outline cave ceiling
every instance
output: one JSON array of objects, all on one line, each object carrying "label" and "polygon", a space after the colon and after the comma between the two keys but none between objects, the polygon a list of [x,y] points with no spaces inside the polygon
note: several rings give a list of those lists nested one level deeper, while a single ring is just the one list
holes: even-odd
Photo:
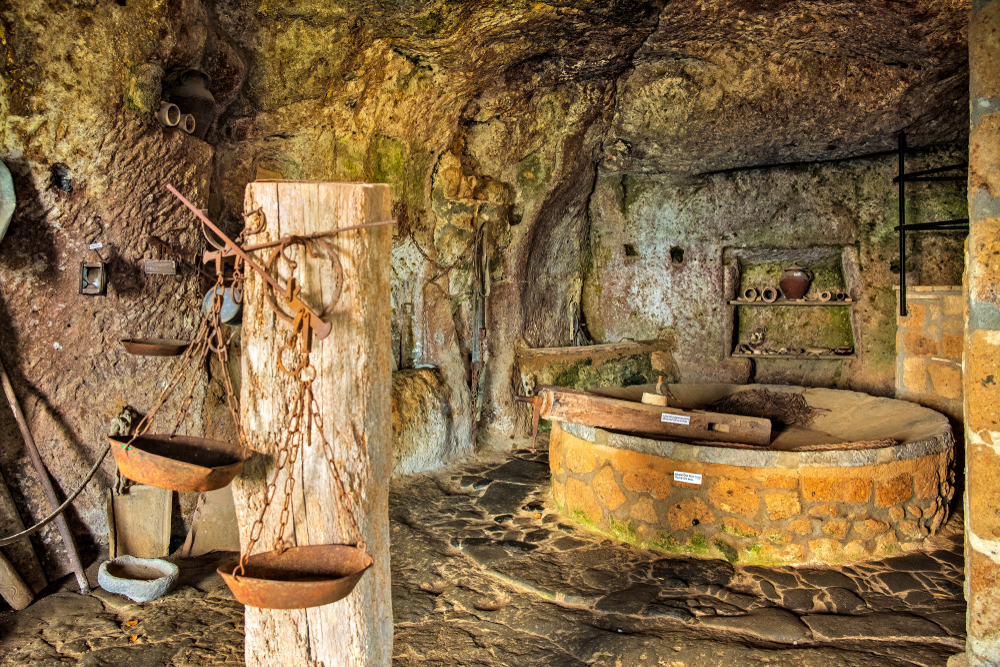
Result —
[{"label": "cave ceiling", "polygon": [[[613,86],[613,102],[607,107],[605,134],[598,159],[603,171],[681,176],[755,166],[840,159],[894,149],[898,130],[905,130],[913,147],[965,141],[968,129],[967,0],[843,2],[771,1],[661,2],[582,0],[544,3],[506,2],[299,2],[257,11],[232,29],[244,32],[247,48],[262,53],[278,47],[266,35],[320,32],[327,46],[324,52],[279,55],[285,76],[261,74],[249,97],[256,109],[267,111],[303,98],[329,96],[332,80],[351,81],[366,77],[365,51],[378,42],[430,72],[469,119],[479,122],[523,108],[524,99],[541,88],[570,83]],[[481,100],[488,99],[494,106],[480,113]]]}]

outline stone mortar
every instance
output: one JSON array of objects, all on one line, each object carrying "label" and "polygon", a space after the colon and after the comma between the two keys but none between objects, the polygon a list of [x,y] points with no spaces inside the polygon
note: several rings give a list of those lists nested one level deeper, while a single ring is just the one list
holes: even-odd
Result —
[{"label": "stone mortar", "polygon": [[[122,595],[140,603],[147,602],[161,597],[167,593],[176,581],[179,575],[178,566],[161,559],[148,559],[129,556],[123,556],[102,563],[99,569],[98,578],[99,585],[106,591]],[[150,573],[158,573],[162,576],[149,579]]]}]

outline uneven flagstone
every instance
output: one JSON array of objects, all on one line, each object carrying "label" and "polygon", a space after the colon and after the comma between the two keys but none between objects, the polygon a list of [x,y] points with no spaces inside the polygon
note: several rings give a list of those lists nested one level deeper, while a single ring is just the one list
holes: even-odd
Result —
[{"label": "uneven flagstone", "polygon": [[[766,664],[836,667],[943,667],[950,655],[963,650],[965,631],[961,517],[953,517],[938,539],[939,549],[838,568],[745,566],[716,559],[664,555],[612,540],[563,521],[551,502],[546,453],[519,450],[508,457],[474,461],[448,470],[399,478],[390,487],[395,666],[473,666],[484,667],[660,665],[703,667]],[[182,575],[178,587],[165,598],[140,605],[97,589],[90,597],[63,590],[38,601],[22,612],[0,614],[0,666],[89,665],[108,667],[208,667],[243,664],[243,611],[213,569],[230,555],[212,555],[196,559],[177,559]]]},{"label": "uneven flagstone", "polygon": [[564,522],[551,502],[546,451],[518,450],[511,458],[490,464],[480,461],[449,472],[411,477],[395,482],[389,502],[392,522],[394,602],[396,618],[395,665],[414,665],[726,665],[770,662],[785,665],[944,665],[949,656],[964,649],[964,615],[961,518],[952,518],[937,541],[939,549],[839,568],[743,566],[720,560],[664,555],[605,538]]}]

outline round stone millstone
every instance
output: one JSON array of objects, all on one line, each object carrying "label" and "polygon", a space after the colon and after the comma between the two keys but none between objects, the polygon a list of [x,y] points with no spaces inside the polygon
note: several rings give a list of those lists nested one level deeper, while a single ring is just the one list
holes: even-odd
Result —
[{"label": "round stone millstone", "polygon": [[[734,563],[761,565],[842,564],[872,560],[924,548],[924,540],[935,533],[948,517],[948,507],[954,492],[953,437],[947,417],[914,403],[840,390],[768,385],[669,385],[669,393],[682,408],[748,414],[763,410],[778,426],[768,447],[715,442],[688,442],[629,435],[571,423],[554,423],[548,444],[553,496],[565,517],[602,534],[652,550],[722,558]],[[652,386],[593,390],[599,394],[635,400]]]},{"label": "round stone millstone", "polygon": [[121,556],[101,564],[98,575],[99,585],[106,591],[122,595],[136,602],[143,603],[162,597],[169,591],[179,576],[178,566],[161,559],[147,559],[130,556]]}]

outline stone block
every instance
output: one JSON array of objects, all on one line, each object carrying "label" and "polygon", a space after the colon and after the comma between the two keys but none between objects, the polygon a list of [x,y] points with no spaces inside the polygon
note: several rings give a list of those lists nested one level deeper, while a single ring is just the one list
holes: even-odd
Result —
[{"label": "stone block", "polygon": [[581,511],[592,523],[599,524],[603,519],[603,511],[590,487],[576,478],[569,478],[566,487],[566,507],[570,512]]},{"label": "stone block", "polygon": [[807,519],[798,519],[789,522],[788,527],[791,531],[803,534],[811,534],[813,530],[811,521]]},{"label": "stone block", "polygon": [[776,520],[788,518],[801,514],[801,506],[797,492],[787,491],[788,492],[776,491],[765,494],[765,500],[768,515],[771,520]]},{"label": "stone block", "polygon": [[1000,540],[1000,512],[998,508],[997,490],[1000,486],[1000,457],[992,447],[978,444],[969,447],[967,473],[967,493],[966,502],[968,509],[966,520],[968,529],[982,540]]},{"label": "stone block", "polygon": [[926,306],[921,304],[907,304],[907,317],[898,318],[898,326],[907,329],[922,329],[925,321],[926,313]]},{"label": "stone block", "polygon": [[870,501],[872,484],[870,480],[858,478],[833,476],[834,477],[803,477],[803,494],[806,500],[811,501],[866,502]]},{"label": "stone block", "polygon": [[565,471],[563,465],[565,453],[564,441],[566,434],[562,429],[554,425],[550,438],[549,445],[549,464],[554,475],[563,475]]},{"label": "stone block", "polygon": [[920,394],[925,392],[927,383],[926,360],[921,358],[908,358],[903,358],[903,388],[912,393]]},{"label": "stone block", "polygon": [[906,511],[908,516],[915,517],[919,517],[922,515],[922,511],[919,506],[914,504],[906,505]]},{"label": "stone block", "polygon": [[780,546],[788,544],[794,540],[793,536],[789,533],[785,533],[778,531],[774,531],[769,533],[767,537],[770,543]]},{"label": "stone block", "polygon": [[688,498],[682,500],[671,507],[668,513],[668,520],[673,531],[686,530],[704,524],[710,524],[715,522],[715,518],[709,507],[699,498]]},{"label": "stone block", "polygon": [[876,544],[875,553],[884,556],[890,556],[899,552],[901,548],[896,534],[894,531],[890,531],[889,533],[878,538]]},{"label": "stone block", "polygon": [[724,511],[751,517],[756,514],[760,506],[760,499],[754,487],[744,482],[728,478],[721,478],[709,489],[709,498],[714,506]]},{"label": "stone block", "polygon": [[[970,308],[975,309],[978,303],[996,305],[996,296],[1000,289],[1000,271],[996,269],[995,258],[1000,251],[1000,217],[986,217],[971,225],[967,245],[968,264],[966,274],[970,304]],[[971,181],[982,180],[982,175],[970,170],[970,186],[974,188]],[[970,140],[970,151],[975,148],[976,138],[974,133]],[[1000,114],[990,114],[981,119],[980,124],[988,117],[1000,118]],[[990,137],[989,141],[995,142],[995,138]],[[993,197],[1000,193],[994,192]]]},{"label": "stone block", "polygon": [[961,334],[953,334],[949,333],[943,335],[942,346],[942,356],[953,359],[961,360],[964,348],[964,336]]},{"label": "stone block", "polygon": [[916,495],[918,499],[928,499],[937,497],[939,490],[939,480],[937,471],[933,470],[922,472],[918,472],[914,477],[914,484]]},{"label": "stone block", "polygon": [[912,481],[911,476],[907,473],[902,473],[888,480],[875,482],[875,492],[876,504],[881,507],[887,507],[901,503],[911,498],[912,494]]},{"label": "stone block", "polygon": [[[992,198],[1000,197],[1000,146],[996,139],[1000,134],[1000,113],[995,112],[982,115],[970,135],[969,156],[970,175],[969,182],[970,193],[980,189],[986,190]],[[992,252],[983,252],[974,246],[970,237],[970,254],[977,259],[992,254]],[[991,266],[992,260],[983,262],[985,271],[993,273],[995,277],[1000,277],[996,269]],[[973,290],[973,284],[970,280],[970,293],[974,293],[977,300],[987,300],[981,298],[985,294],[978,289]],[[972,224],[973,229],[978,225]],[[976,284],[976,288],[983,287]]]},{"label": "stone block", "polygon": [[922,518],[931,518],[937,511],[939,507],[937,500],[931,502],[928,506],[923,509]]},{"label": "stone block", "polygon": [[997,584],[1000,580],[1000,566],[987,554],[972,549],[967,558],[969,577],[966,588],[970,592],[968,615],[968,631],[971,638],[981,640],[995,636],[996,628],[1000,626],[1000,588]]},{"label": "stone block", "polygon": [[897,529],[904,538],[912,540],[927,537],[929,533],[927,529],[920,526],[916,521],[910,520],[904,520],[898,524]]},{"label": "stone block", "polygon": [[892,522],[897,523],[905,518],[905,510],[901,507],[896,507],[890,508],[888,513],[889,517]]},{"label": "stone block", "polygon": [[742,520],[731,517],[725,517],[719,520],[720,530],[723,532],[746,538],[754,538],[759,535],[759,531]]},{"label": "stone block", "polygon": [[869,519],[862,521],[857,521],[853,524],[856,532],[864,537],[869,539],[885,533],[889,528],[889,523],[875,519]]},{"label": "stone block", "polygon": [[844,550],[844,554],[845,558],[854,561],[867,559],[871,555],[863,540],[852,540],[845,545]]},{"label": "stone block", "polygon": [[805,560],[804,555],[804,546],[800,544],[766,544],[762,546],[762,555],[765,559],[769,558],[781,562],[801,562]]},{"label": "stone block", "polygon": [[849,522],[845,520],[834,520],[823,523],[822,531],[828,535],[839,540],[845,538],[850,528]]},{"label": "stone block", "polygon": [[579,474],[586,474],[592,472],[595,468],[597,464],[597,458],[589,446],[574,444],[567,445],[566,450],[565,462],[570,471]]},{"label": "stone block", "polygon": [[626,498],[615,480],[614,471],[611,467],[605,466],[593,479],[593,486],[599,498],[609,510],[614,510],[624,503]]},{"label": "stone block", "polygon": [[844,557],[843,543],[833,539],[818,539],[808,541],[809,550],[812,552],[813,558],[821,562],[834,563],[843,561]]},{"label": "stone block", "polygon": [[625,488],[636,493],[647,493],[658,499],[664,499],[670,494],[671,488],[670,476],[664,471],[658,471],[652,468],[645,468],[636,470],[620,470]]},{"label": "stone block", "polygon": [[629,517],[652,524],[660,523],[652,499],[648,498],[641,498],[631,506]]},{"label": "stone block", "polygon": [[789,476],[774,476],[766,478],[761,482],[762,486],[770,488],[791,489],[797,489],[799,481],[797,477]]},{"label": "stone block", "polygon": [[922,357],[929,356],[936,356],[940,354],[940,345],[938,341],[926,335],[922,331],[912,330],[905,333],[903,339],[905,355]]},{"label": "stone block", "polygon": [[391,394],[392,408],[393,462],[392,477],[439,468],[471,451],[467,445],[463,445],[453,435],[452,407],[448,389],[441,373],[434,369],[409,369],[393,373]]},{"label": "stone block", "polygon": [[552,485],[552,494],[554,499],[558,505],[563,506],[566,504],[565,487],[562,483],[556,480],[553,480]]},{"label": "stone block", "polygon": [[969,381],[969,394],[965,397],[967,405],[966,416],[968,430],[974,432],[986,430],[993,431],[1000,430],[1000,369],[1000,332],[976,330],[971,333],[964,371]]},{"label": "stone block", "polygon": [[835,517],[839,516],[839,506],[835,504],[824,504],[815,506],[809,509],[809,515],[823,515],[836,518]]},{"label": "stone block", "polygon": [[956,295],[943,296],[944,311],[945,315],[964,317],[965,302],[963,297]]},{"label": "stone block", "polygon": [[947,364],[937,363],[928,363],[927,370],[934,393],[943,398],[950,399],[959,399],[962,395],[962,374],[959,368]]}]

